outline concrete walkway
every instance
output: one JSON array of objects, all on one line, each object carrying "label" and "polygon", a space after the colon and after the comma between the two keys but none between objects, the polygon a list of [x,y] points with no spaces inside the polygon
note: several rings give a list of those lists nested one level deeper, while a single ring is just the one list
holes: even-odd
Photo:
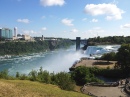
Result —
[{"label": "concrete walkway", "polygon": [[82,88],[82,92],[86,94],[92,94],[96,96],[97,97],[130,97],[130,96],[125,93],[124,90],[124,85],[116,87],[105,87],[91,86],[85,86]]}]

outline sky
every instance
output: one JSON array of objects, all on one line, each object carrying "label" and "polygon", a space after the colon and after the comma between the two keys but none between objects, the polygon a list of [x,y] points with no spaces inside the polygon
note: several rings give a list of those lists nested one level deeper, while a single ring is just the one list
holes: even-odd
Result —
[{"label": "sky", "polygon": [[130,10],[129,3],[130,5],[130,0],[0,0],[0,27],[2,28],[6,27],[7,28],[14,29],[14,27],[17,27],[18,33],[21,34],[25,34],[29,35],[33,37],[38,37],[43,35],[45,37],[54,37],[67,38],[74,39],[77,37],[81,37],[82,39],[86,39],[95,37],[100,36],[100,37],[113,36],[130,36]]}]

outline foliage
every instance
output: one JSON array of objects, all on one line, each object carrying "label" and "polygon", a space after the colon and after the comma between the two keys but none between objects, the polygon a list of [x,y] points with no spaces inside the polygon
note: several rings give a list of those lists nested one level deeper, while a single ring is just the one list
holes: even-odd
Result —
[{"label": "foliage", "polygon": [[49,72],[45,70],[43,71],[42,67],[41,67],[38,72],[34,70],[32,70],[29,74],[29,79],[32,81],[38,81],[49,84],[51,83],[57,85],[62,89],[67,90],[73,90],[74,88],[74,83],[71,78],[69,74],[64,72],[62,72],[55,74],[54,73],[50,74]]},{"label": "foliage", "polygon": [[29,77],[25,74],[21,74],[19,78],[21,80],[27,80],[28,78]]},{"label": "foliage", "polygon": [[0,78],[4,79],[8,79],[9,78],[8,71],[9,70],[3,70],[5,71],[1,71],[0,74]]},{"label": "foliage", "polygon": [[72,80],[70,75],[69,74],[64,72],[59,72],[61,73],[57,73],[55,76],[55,79],[54,80],[57,85],[60,86],[61,89],[68,90],[73,90],[75,85],[73,80]]},{"label": "foliage", "polygon": [[31,81],[36,81],[37,79],[37,74],[38,76],[37,71],[33,70],[29,73],[29,77]]},{"label": "foliage", "polygon": [[115,36],[101,37],[100,36],[93,38],[89,38],[88,40],[88,44],[91,45],[104,44],[104,45],[109,44],[117,44],[130,43],[130,36],[125,37],[123,36]]},{"label": "foliage", "polygon": [[19,78],[20,76],[19,72],[16,72],[16,78]]},{"label": "foliage", "polygon": [[117,60],[118,62],[117,63],[118,67],[122,69],[126,72],[128,73],[130,69],[130,44],[125,44],[121,45],[121,46],[118,51],[117,56]]},{"label": "foliage", "polygon": [[45,70],[43,71],[42,67],[40,67],[38,74],[37,72],[38,76],[37,74],[38,81],[49,84],[51,83],[51,77],[49,72]]},{"label": "foliage", "polygon": [[107,53],[103,54],[103,56],[99,59],[102,60],[107,60],[108,62],[111,61],[115,61],[116,59],[116,53],[114,52],[109,52],[111,53]]},{"label": "foliage", "polygon": [[23,41],[19,41],[15,42],[11,41],[3,43],[0,43],[0,55],[5,55],[9,54],[16,55],[28,53],[32,53],[43,52],[47,50],[53,50],[59,48],[65,48],[73,44],[74,43],[70,41],[72,40],[63,39],[65,40],[59,40],[43,41],[29,42]]},{"label": "foliage", "polygon": [[37,70],[39,71],[33,70],[27,75],[23,74],[19,74],[19,72],[16,72],[16,79],[25,80],[38,81],[43,83],[50,84],[58,85],[61,89],[66,90],[74,90],[75,84],[75,82],[71,79],[71,75],[70,74],[65,72],[61,72],[56,74],[52,73],[51,74],[47,71],[42,69],[42,67],[39,68],[41,69]]},{"label": "foliage", "polygon": [[9,42],[1,43],[0,46],[0,55],[4,55],[9,54],[17,55],[27,53],[35,52],[46,51],[44,50],[48,49],[48,43],[44,41],[43,42],[39,41],[40,42]]},{"label": "foliage", "polygon": [[0,37],[0,41],[5,41],[5,38],[4,37]]},{"label": "foliage", "polygon": [[102,82],[94,76],[94,71],[97,71],[97,68],[92,68],[94,69],[86,67],[82,66],[81,66],[79,67],[78,67],[72,72],[71,77],[75,80],[76,84],[81,85],[83,85],[87,83],[88,82]]},{"label": "foliage", "polygon": [[102,69],[99,73],[98,71],[98,75],[111,78],[120,78],[124,77],[123,71],[120,69]]}]

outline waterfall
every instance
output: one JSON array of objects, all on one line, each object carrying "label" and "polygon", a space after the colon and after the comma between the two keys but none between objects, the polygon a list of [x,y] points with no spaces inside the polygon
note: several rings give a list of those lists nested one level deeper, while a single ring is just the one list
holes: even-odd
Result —
[{"label": "waterfall", "polygon": [[97,57],[101,57],[103,54],[113,52],[117,52],[119,47],[121,46],[119,45],[101,45],[99,46],[88,46],[85,52],[85,54],[89,57],[95,57],[96,58]]}]

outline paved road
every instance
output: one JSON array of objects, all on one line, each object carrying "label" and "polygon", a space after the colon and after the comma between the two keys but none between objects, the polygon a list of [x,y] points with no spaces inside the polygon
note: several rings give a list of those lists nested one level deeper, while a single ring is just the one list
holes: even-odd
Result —
[{"label": "paved road", "polygon": [[97,96],[98,97],[130,97],[130,96],[129,96],[125,93],[123,89],[125,89],[123,87],[125,86],[111,87],[105,87],[91,86],[85,86],[82,88],[83,92],[83,93],[88,94],[88,92]]}]

